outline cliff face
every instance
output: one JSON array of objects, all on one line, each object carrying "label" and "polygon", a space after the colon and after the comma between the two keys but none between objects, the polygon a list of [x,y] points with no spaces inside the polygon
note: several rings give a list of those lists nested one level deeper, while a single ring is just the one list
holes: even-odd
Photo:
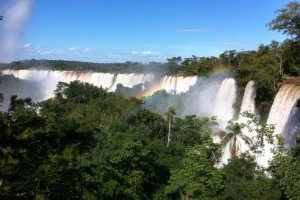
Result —
[{"label": "cliff face", "polygon": [[282,76],[282,79],[283,83],[292,84],[300,85],[300,76],[289,76],[285,74]]}]

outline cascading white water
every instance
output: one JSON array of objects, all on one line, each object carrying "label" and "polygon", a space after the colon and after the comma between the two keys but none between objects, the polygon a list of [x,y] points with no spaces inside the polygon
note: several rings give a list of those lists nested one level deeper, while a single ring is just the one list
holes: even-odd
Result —
[{"label": "cascading white water", "polygon": [[283,134],[289,121],[292,111],[296,104],[300,96],[300,87],[292,84],[284,84],[280,89],[275,98],[273,103],[268,117],[267,124],[274,124],[275,126],[275,134]]},{"label": "cascading white water", "polygon": [[[249,81],[246,86],[241,106],[240,113],[242,113],[246,111],[250,113],[256,114],[255,103],[256,92],[257,88],[255,82],[253,81]],[[249,147],[243,139],[239,136],[237,136],[237,141],[236,141],[238,149],[238,155],[249,150]],[[230,152],[230,145],[232,141],[230,141],[222,150],[222,163],[225,164],[227,163],[229,158],[231,157]],[[248,128],[246,128],[246,127],[242,129],[242,134],[252,138],[255,136],[255,132],[250,132]],[[242,123],[246,124],[249,119],[246,117],[242,116],[242,114],[240,114],[237,122],[240,124]]]},{"label": "cascading white water", "polygon": [[[296,106],[297,101],[300,97],[300,87],[293,84],[284,84],[280,89],[275,98],[273,103],[267,120],[267,124],[271,124],[275,126],[274,136],[278,134],[282,135],[284,139],[288,142],[295,139],[291,139],[296,130],[291,130],[292,127],[297,129],[296,127],[300,125],[294,122],[299,120],[299,110]],[[276,144],[276,140],[274,144],[270,144],[266,142],[263,150],[263,154],[257,158],[258,163],[263,166],[268,167],[268,161],[272,159],[273,155],[272,150]]]},{"label": "cascading white water", "polygon": [[161,84],[161,89],[163,89],[167,91],[167,92],[176,93],[182,93],[187,92],[192,85],[196,84],[198,77],[194,76],[189,77],[175,76],[166,76],[162,79]]},{"label": "cascading white water", "polygon": [[[230,159],[232,157],[231,152],[230,145],[233,143],[233,139],[229,141],[222,149],[222,155],[221,162],[222,164],[226,164],[228,163],[228,159]],[[240,153],[245,152],[248,150],[247,145],[243,139],[239,136],[237,136],[236,139],[237,153],[238,151],[237,155],[240,155]]]},{"label": "cascading white water", "polygon": [[285,143],[286,147],[290,148],[295,146],[296,144],[296,142],[295,137],[298,132],[299,134],[300,128],[300,108],[299,108],[296,106],[294,106],[292,110],[286,126],[285,130],[282,134],[285,140]]},{"label": "cascading white water", "polygon": [[168,92],[175,93],[176,91],[176,86],[177,78],[175,77],[170,76],[166,76],[162,79],[161,84],[161,89],[163,89],[167,91]]},{"label": "cascading white water", "polygon": [[188,92],[191,86],[195,85],[199,78],[200,77],[194,76],[187,77],[179,76],[165,76],[159,79],[156,79],[154,83],[152,82],[149,87],[145,91],[138,96],[149,96],[153,94],[157,91],[161,90],[165,90],[166,92],[174,94],[178,94]]},{"label": "cascading white water", "polygon": [[[249,81],[247,84],[245,89],[243,98],[241,106],[240,113],[247,111],[250,113],[256,114],[255,102],[256,92],[257,88],[255,82],[253,81]],[[241,115],[239,115],[239,121],[242,122],[246,122],[244,121],[248,119],[246,118]]]},{"label": "cascading white water", "polygon": [[[249,81],[246,86],[241,106],[240,113],[241,113],[242,113],[246,111],[250,113],[256,114],[255,103],[256,92],[257,88],[255,82],[253,81]],[[243,139],[238,135],[236,140],[237,146],[237,155],[244,152],[249,151],[249,147]],[[230,141],[222,150],[223,154],[222,155],[222,163],[225,164],[227,163],[229,158],[231,157],[230,152],[230,144],[234,141]],[[242,134],[249,137],[254,139],[254,137],[256,133],[254,131],[250,132],[248,128],[246,127],[242,129]],[[241,124],[242,123],[246,125],[249,119],[240,114],[237,123]]]},{"label": "cascading white water", "polygon": [[42,100],[52,97],[58,81],[69,82],[77,80],[89,83],[102,88],[106,89],[111,92],[115,91],[118,84],[122,84],[123,86],[131,88],[136,85],[142,84],[142,88],[146,90],[145,84],[147,83],[157,85],[152,82],[155,81],[159,82],[154,91],[165,89],[168,92],[180,93],[187,92],[191,86],[197,83],[198,77],[194,76],[190,77],[174,76],[165,76],[158,80],[154,78],[154,74],[137,74],[133,73],[127,74],[116,74],[106,73],[88,72],[68,71],[46,70],[3,70],[1,74],[9,75],[13,75],[17,78],[25,80],[28,80],[39,83],[43,89],[44,96]]},{"label": "cascading white water", "polygon": [[227,78],[225,79],[224,79],[217,93],[217,97],[216,97],[214,105],[213,114],[215,116],[217,116],[217,121],[219,124],[220,129],[225,129],[227,125],[227,122],[231,120],[234,116],[235,112],[233,105],[235,103],[236,99],[236,93],[237,89],[235,80],[232,78]]},{"label": "cascading white water", "polygon": [[86,72],[68,71],[44,70],[4,70],[1,72],[5,75],[13,75],[17,78],[31,81],[36,82],[42,86],[44,95],[42,100],[52,97],[58,81],[69,82],[77,80],[84,82],[86,82],[105,89],[109,89],[109,91],[115,91],[117,84],[121,83],[124,87],[132,87],[135,85],[142,84],[153,79],[153,75],[149,74],[143,75],[145,74],[116,74],[118,75],[107,73]]},{"label": "cascading white water", "polygon": [[188,91],[189,91],[190,87],[196,84],[196,83],[198,79],[199,78],[195,76],[187,77],[178,76],[176,81],[176,93],[184,93]]},{"label": "cascading white water", "polygon": [[131,88],[135,85],[141,84],[145,84],[147,82],[151,82],[153,79],[154,78],[152,74],[137,74],[132,73],[128,74],[117,74],[113,83],[112,87],[109,88],[109,91],[115,91],[117,87],[118,84],[122,84],[124,87],[128,87]]},{"label": "cascading white water", "polygon": [[[242,113],[246,112],[246,111],[255,115],[257,114],[255,106],[255,100],[257,87],[254,81],[252,81],[252,80],[248,82],[245,89],[243,98],[241,106],[240,113],[238,120],[239,123],[247,124],[248,120],[251,120],[246,117],[244,117]],[[253,131],[251,132],[246,126],[242,131],[243,134],[251,138],[252,138],[257,134]],[[251,128],[253,128],[252,126]]]}]

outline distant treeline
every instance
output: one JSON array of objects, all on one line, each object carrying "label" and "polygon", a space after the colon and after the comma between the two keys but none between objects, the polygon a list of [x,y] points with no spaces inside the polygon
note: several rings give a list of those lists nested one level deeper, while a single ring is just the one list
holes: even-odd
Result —
[{"label": "distant treeline", "polygon": [[145,63],[133,62],[129,61],[122,63],[96,63],[76,61],[56,60],[34,60],[36,59],[20,61],[15,61],[9,64],[3,64],[1,68],[26,69],[32,68],[39,69],[64,70],[85,71],[91,71],[109,73],[147,73],[151,72],[160,73],[170,74],[199,75],[206,75],[213,71],[214,68],[220,65],[219,59],[216,57],[198,57],[193,55],[192,57],[182,59],[181,57],[176,57],[168,58],[166,63],[154,62]]},{"label": "distant treeline", "polygon": [[266,73],[270,77],[278,79],[284,74],[295,76],[299,76],[300,72],[300,42],[288,39],[281,43],[273,41],[268,45],[260,45],[257,50],[247,51],[228,50],[222,53],[217,57],[213,56],[209,57],[201,57],[194,55],[186,58],[178,57],[167,58],[167,62],[163,63],[157,62],[142,63],[129,61],[122,63],[97,63],[76,61],[56,60],[33,60],[15,61],[9,64],[0,64],[0,68],[27,69],[31,68],[40,69],[63,70],[86,71],[90,71],[110,73],[142,73],[153,72],[169,74],[179,74],[187,76],[190,75],[194,75],[205,76],[217,71],[231,71],[239,78],[244,80],[244,83],[251,79],[260,79],[260,73]]},{"label": "distant treeline", "polygon": [[31,59],[33,60],[17,61],[10,63],[7,67],[15,69],[26,69],[31,68],[40,69],[63,70],[86,71],[90,71],[110,73],[144,73],[150,71],[160,71],[165,70],[162,68],[164,64],[153,62],[146,64],[135,62],[130,61],[122,63],[99,63],[85,62],[77,61],[55,60],[39,60]]}]

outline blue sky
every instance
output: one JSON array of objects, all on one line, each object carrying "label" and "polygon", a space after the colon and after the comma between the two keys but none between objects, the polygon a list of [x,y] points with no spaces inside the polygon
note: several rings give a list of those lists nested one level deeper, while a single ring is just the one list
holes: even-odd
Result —
[{"label": "blue sky", "polygon": [[187,57],[192,55],[203,56],[217,56],[225,50],[235,49],[240,50],[248,50],[257,49],[259,44],[267,44],[272,40],[282,41],[287,37],[282,34],[270,31],[265,25],[277,15],[273,12],[281,8],[290,1],[284,0],[175,0],[52,0],[48,1],[42,0],[34,0],[30,16],[23,28],[22,38],[20,38],[16,59],[60,59],[99,62],[121,62],[129,60],[142,62],[157,61],[164,62],[167,57],[178,56]]}]

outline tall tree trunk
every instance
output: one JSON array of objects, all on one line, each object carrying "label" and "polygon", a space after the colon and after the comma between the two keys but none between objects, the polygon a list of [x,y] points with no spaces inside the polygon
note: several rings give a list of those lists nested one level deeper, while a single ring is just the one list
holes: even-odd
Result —
[{"label": "tall tree trunk", "polygon": [[237,146],[236,142],[237,144],[236,136],[234,136],[232,144],[230,145],[231,157],[236,157],[237,155]]},{"label": "tall tree trunk", "polygon": [[282,67],[283,63],[282,58],[283,60],[282,52],[279,57],[280,59],[280,68],[279,72],[281,76],[283,75],[283,71]]},{"label": "tall tree trunk", "polygon": [[167,147],[169,147],[170,140],[171,132],[171,119],[169,119],[168,130],[168,134],[167,143]]}]

